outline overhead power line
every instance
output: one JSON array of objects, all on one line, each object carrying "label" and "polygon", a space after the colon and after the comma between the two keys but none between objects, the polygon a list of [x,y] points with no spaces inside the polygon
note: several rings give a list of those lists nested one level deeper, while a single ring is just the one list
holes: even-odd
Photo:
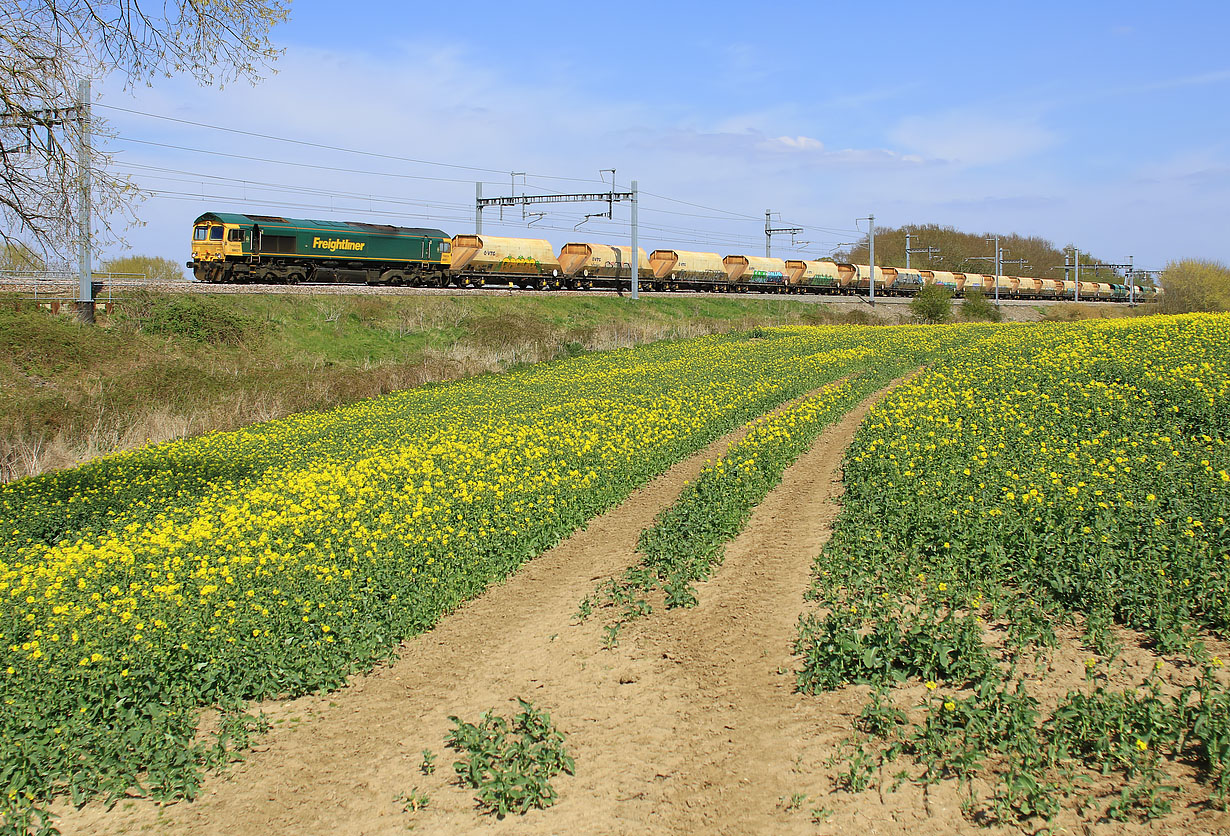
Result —
[{"label": "overhead power line", "polygon": [[[311,141],[99,103],[98,106],[114,111],[183,125],[311,148],[387,160],[504,176],[509,173],[502,169],[410,157]],[[451,183],[471,183],[470,179],[368,170],[316,163],[300,162],[200,148],[121,135],[114,138],[123,142],[264,164],[365,176]],[[333,192],[305,187],[282,185],[211,175],[211,179],[259,187],[356,200],[366,200],[432,208],[459,208],[465,204],[418,202],[406,199],[349,192]],[[651,192],[640,192],[644,196],[712,213],[707,215],[652,206],[641,207],[645,212],[726,222],[759,220],[756,216]],[[676,236],[687,235],[686,242],[741,243],[749,247],[754,239],[746,234],[647,224],[643,228]],[[601,182],[612,189],[618,188],[612,183],[583,178],[534,173],[525,176],[532,179],[589,183]],[[810,230],[843,238],[857,231],[814,224],[802,224]],[[533,189],[545,191],[536,197],[549,198],[550,193],[544,185],[534,185]],[[535,229],[554,228],[537,223]],[[326,209],[322,205],[303,208]],[[803,251],[802,245],[788,249]],[[176,172],[188,176],[195,176],[189,172]]]},{"label": "overhead power line", "polygon": [[[224,132],[315,148],[403,162],[504,175],[509,173],[505,170],[414,158],[356,149],[297,139],[173,117],[109,105],[101,104],[97,106],[121,112]],[[596,182],[592,180],[543,174],[532,174],[534,178],[543,179],[568,180],[578,182]]]}]

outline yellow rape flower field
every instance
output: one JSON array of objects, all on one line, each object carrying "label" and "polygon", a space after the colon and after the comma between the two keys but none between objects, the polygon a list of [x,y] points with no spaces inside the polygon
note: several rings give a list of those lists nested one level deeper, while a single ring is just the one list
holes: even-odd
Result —
[{"label": "yellow rape flower field", "polygon": [[[821,605],[799,625],[799,689],[813,694],[861,682],[875,687],[839,767],[840,785],[856,793],[880,782],[960,783],[967,817],[987,824],[1153,819],[1175,810],[1185,780],[1198,785],[1182,799],[1192,806],[1225,809],[1230,791],[1230,698],[1222,658],[1230,627],[1230,354],[1230,317],[1194,316],[1094,323],[1043,329],[1003,328],[948,355],[876,406],[851,445],[846,466],[848,493],[833,539],[816,562],[813,595]],[[1042,700],[1046,676],[1074,644],[1083,656],[1084,683]],[[894,685],[925,680],[929,693],[912,721],[894,701]],[[1147,679],[1125,687],[1123,654],[1145,650],[1156,660]]]},{"label": "yellow rape flower field", "polygon": [[[917,329],[794,328],[760,338],[721,336],[603,353],[483,378],[407,391],[322,414],[311,414],[108,457],[71,471],[11,483],[0,489],[0,601],[3,779],[12,816],[23,815],[57,793],[116,795],[137,783],[156,796],[192,796],[202,768],[225,758],[225,746],[193,740],[201,707],[235,709],[245,701],[330,687],[388,654],[401,639],[429,628],[442,614],[549,547],[636,487],[717,436],[793,397],[862,370],[909,369],[955,335]],[[244,714],[222,731],[243,738]]]},{"label": "yellow rape flower field", "polygon": [[[741,455],[713,464],[701,483],[734,484],[719,471],[787,466],[801,442],[884,383],[923,365],[927,369],[875,408],[847,454],[847,498],[834,537],[815,565],[815,610],[800,623],[798,683],[804,693],[873,682],[876,689],[846,786],[859,792],[895,758],[913,765],[910,780],[962,779],[990,768],[990,788],[971,794],[969,815],[997,821],[1056,815],[1025,788],[1032,782],[1055,790],[1079,769],[1118,771],[1131,791],[1107,815],[1164,814],[1166,757],[1196,758],[1213,804],[1230,792],[1230,698],[1208,645],[1225,639],[1230,616],[1230,455],[1224,443],[1230,428],[1230,317],[1194,316],[1026,326],[798,327],[672,342],[590,355],[465,381],[410,390],[342,408],[151,447],[0,487],[0,699],[0,808],[11,833],[37,828],[53,798],[117,797],[135,785],[155,797],[193,797],[202,775],[252,732],[246,702],[335,687],[573,531],[712,439],[807,393],[823,390],[778,419],[756,423]],[[1022,659],[1052,647],[1057,625],[1076,625],[1088,647],[1090,687],[1049,714],[1030,701],[1017,675]],[[1135,630],[1195,671],[1180,694],[1161,685],[1128,697],[1100,686],[1098,676],[1114,662],[1119,629]],[[929,707],[921,725],[895,721],[890,685],[926,681]],[[1029,771],[1002,769],[986,748],[1005,739]],[[217,739],[198,738],[199,714],[212,707],[224,713]],[[999,624],[1006,635],[992,648],[984,633]],[[1118,732],[1080,718],[1113,718]],[[673,568],[683,584],[700,574]]]}]

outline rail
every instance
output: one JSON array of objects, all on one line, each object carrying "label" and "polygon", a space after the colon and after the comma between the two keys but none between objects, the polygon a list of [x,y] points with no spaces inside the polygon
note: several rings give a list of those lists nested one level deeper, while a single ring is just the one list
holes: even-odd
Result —
[{"label": "rail", "polygon": [[[18,292],[33,292],[33,301],[75,301],[79,288],[79,277],[77,273],[64,271],[0,270],[0,288],[12,288]],[[128,273],[94,272],[92,276],[95,288],[95,298],[101,301],[111,301],[112,290],[148,287],[153,284],[145,273]]]}]

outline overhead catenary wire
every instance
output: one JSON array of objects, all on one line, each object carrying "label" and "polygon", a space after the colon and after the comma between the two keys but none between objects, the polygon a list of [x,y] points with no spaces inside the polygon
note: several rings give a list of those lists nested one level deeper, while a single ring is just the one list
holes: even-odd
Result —
[{"label": "overhead catenary wire", "polygon": [[[191,171],[125,161],[120,165],[138,172],[153,173],[157,179],[185,183],[212,182],[237,186],[338,198],[446,210],[468,210],[468,204],[425,201],[359,191],[344,191],[292,184],[276,183],[248,178],[232,177],[210,172]],[[741,234],[682,226],[649,223],[642,226],[646,229],[673,235],[687,236],[689,240],[707,240],[717,243],[753,243],[752,237]],[[614,221],[616,225],[626,224],[621,221]],[[594,221],[603,224],[612,223],[607,221]],[[538,223],[535,228],[547,228]],[[167,190],[157,190],[163,194]],[[326,208],[314,206],[309,208]]]},{"label": "overhead catenary wire", "polygon": [[[286,201],[263,201],[270,205],[301,206],[305,209],[328,211],[363,211],[357,207],[339,208],[333,205],[333,198],[436,210],[432,213],[397,213],[405,217],[434,218],[464,223],[468,216],[450,214],[467,209],[469,205],[447,201],[422,201],[348,190],[331,190],[216,175],[216,180],[242,186],[330,198],[330,206],[296,204]],[[414,164],[500,175],[501,179],[493,184],[503,185],[504,169],[423,159],[317,142],[104,104],[98,105],[110,110],[194,127],[317,149]],[[351,175],[449,183],[472,183],[472,179],[364,169],[272,158],[117,135],[113,138],[121,142],[264,164]],[[710,246],[735,245],[752,249],[759,237],[732,230],[697,229],[687,225],[639,224],[646,231],[662,233],[674,243]],[[716,221],[724,224],[742,221],[759,221],[757,216],[642,190],[641,195],[661,201],[701,210],[707,214],[670,209],[647,202],[640,210],[647,213]],[[610,181],[536,173],[527,175],[526,188],[546,194],[552,193],[548,186],[529,180],[550,180],[586,183],[599,183],[613,190],[619,187]],[[805,223],[809,230],[843,238],[856,231]],[[594,221],[595,231],[617,236],[628,224],[616,222],[614,229],[605,229],[607,223]],[[196,182],[206,175],[172,169],[163,169],[162,174],[178,173]],[[182,198],[231,200],[236,198],[221,196],[208,199],[200,193],[181,192]],[[570,227],[558,227],[537,222],[532,228],[571,231]],[[531,223],[502,222],[501,226],[530,229]],[[159,167],[132,163],[133,167],[154,173]],[[800,253],[809,248],[791,243],[785,250]],[[176,194],[165,189],[150,190],[162,198]],[[383,208],[371,214],[389,211]]]},{"label": "overhead catenary wire", "polygon": [[[501,180],[496,184],[502,184],[509,170],[496,168],[423,159],[315,142],[261,132],[159,114],[108,104],[100,103],[96,106],[119,112],[212,130],[325,150],[424,165],[442,167],[501,175]],[[757,221],[759,217],[642,190],[644,195],[713,212],[726,217]],[[524,175],[527,179],[545,179],[616,186],[600,179],[586,178],[538,173],[529,173]],[[422,175],[398,174],[387,173],[387,176],[396,176],[446,182],[472,182],[453,178],[435,178]],[[808,228],[837,233],[844,233],[853,231],[807,224]],[[195,149],[180,148],[180,150],[194,150],[206,153],[222,153]],[[129,137],[127,141],[140,141]],[[178,147],[168,144],[170,148]]]},{"label": "overhead catenary wire", "polygon": [[[155,172],[156,179],[183,184],[213,183],[219,186],[244,189],[244,197],[218,192],[207,194],[203,189],[185,190],[145,187],[150,194],[188,200],[241,201],[249,203],[310,211],[416,218],[449,223],[463,223],[469,220],[468,205],[454,203],[419,201],[397,197],[359,192],[348,192],[222,176],[131,163],[132,168]],[[673,246],[692,244],[699,246],[754,249],[756,242],[752,237],[736,233],[649,223],[642,226],[645,231],[658,233]],[[595,220],[594,234],[601,237],[624,238],[630,234],[626,220]],[[572,227],[552,224],[531,224],[507,221],[499,225],[505,227],[572,232]],[[260,193],[267,191],[329,198],[329,204],[287,200]],[[782,248],[792,252],[804,252],[807,247],[790,245]],[[402,211],[402,207],[416,207],[427,211],[414,212]],[[354,205],[367,202],[368,206]],[[256,194],[247,191],[250,187]]]},{"label": "overhead catenary wire", "polygon": [[[462,223],[470,219],[468,214],[451,215],[447,213],[408,212],[393,208],[374,209],[358,206],[347,206],[343,207],[297,201],[262,198],[259,202],[263,206],[309,211],[343,212],[356,215],[372,215],[383,218],[406,218],[429,221]],[[231,199],[229,195],[159,189],[147,190],[161,199],[195,202],[203,200],[214,200],[221,201]],[[701,239],[679,234],[669,234],[670,245],[691,244],[699,246],[718,246],[737,243],[729,236],[721,236],[710,239]],[[574,229],[570,226],[534,224],[506,222],[500,226],[520,229],[545,230],[571,233]],[[626,239],[628,235],[627,224],[616,222],[617,230],[602,230],[599,234],[614,239]]]},{"label": "overhead catenary wire", "polygon": [[[117,136],[118,141],[207,155],[260,163],[339,173],[388,178],[395,178],[441,182],[470,183],[470,180],[391,172],[375,171],[288,160],[282,160],[245,154],[221,151],[139,139],[133,137]],[[642,211],[704,218],[716,220],[726,220],[720,216],[702,216],[691,213],[682,213],[646,206]],[[459,207],[467,204],[451,204]],[[229,178],[237,181],[243,178]],[[221,177],[223,175],[207,175]]]},{"label": "overhead catenary wire", "polygon": [[[99,106],[116,111],[219,131],[320,149],[417,164],[489,173],[494,174],[507,175],[508,170],[462,164],[427,160],[326,144],[280,136],[152,113],[111,105],[100,104]],[[597,180],[535,173],[529,176],[539,179],[551,179],[591,183]]]}]

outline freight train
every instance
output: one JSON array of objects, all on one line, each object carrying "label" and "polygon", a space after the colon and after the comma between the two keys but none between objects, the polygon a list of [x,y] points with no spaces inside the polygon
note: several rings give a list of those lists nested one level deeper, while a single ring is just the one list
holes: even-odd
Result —
[{"label": "freight train", "polygon": [[[631,255],[629,247],[583,242],[566,243],[558,254],[547,240],[462,234],[451,237],[442,230],[362,223],[306,220],[269,216],[210,212],[200,216],[193,225],[192,260],[187,263],[197,280],[208,282],[297,283],[338,282],[436,287],[514,287],[544,289],[628,289],[631,283]],[[636,255],[639,287],[648,291],[868,294],[873,276],[877,295],[912,296],[931,283],[948,288],[958,297],[975,291],[1006,299],[1081,299],[1093,301],[1150,301],[1163,291],[1149,287],[1053,279],[857,265],[827,260],[799,260],[660,249],[647,255],[641,248]]]}]

